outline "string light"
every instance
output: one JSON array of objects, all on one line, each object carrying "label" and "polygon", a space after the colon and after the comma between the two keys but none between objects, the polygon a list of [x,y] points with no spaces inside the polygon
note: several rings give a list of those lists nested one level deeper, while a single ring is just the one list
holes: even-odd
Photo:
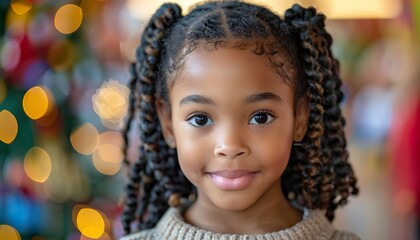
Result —
[{"label": "string light", "polygon": [[85,236],[91,238],[97,239],[102,236],[105,231],[105,222],[104,218],[102,214],[96,210],[91,208],[82,208],[77,214],[76,220],[76,224],[79,231]]},{"label": "string light", "polygon": [[107,148],[110,146],[108,145],[100,145],[97,150],[93,153],[92,157],[92,161],[94,165],[95,168],[101,173],[105,175],[114,175],[120,170],[121,166],[121,162],[113,161],[109,160],[115,158],[115,156],[107,156],[107,154],[113,153],[112,150],[117,150],[112,148]]},{"label": "string light", "polygon": [[17,230],[11,226],[7,225],[0,225],[0,239],[15,240],[20,240],[21,238]]},{"label": "string light", "polygon": [[112,131],[107,131],[100,134],[99,139],[99,143],[98,147],[92,156],[92,160],[95,167],[98,171],[105,175],[114,175],[120,170],[122,163],[123,158],[123,154],[121,150],[122,146],[123,140],[121,136],[118,132]]},{"label": "string light", "polygon": [[18,130],[18,125],[17,121],[15,117],[12,113],[7,110],[2,110],[4,111],[0,111],[0,123],[1,121],[0,128],[0,141],[5,142],[3,143],[9,144],[16,138]]},{"label": "string light", "polygon": [[29,178],[36,182],[38,182],[42,183],[46,181],[50,175],[52,166],[51,164],[51,160],[49,154],[43,149],[39,147],[32,147],[27,153],[24,159],[24,169]]},{"label": "string light", "polygon": [[70,140],[72,145],[75,150],[81,154],[88,155],[92,154],[96,149],[98,147],[99,141],[99,135],[98,131],[92,124],[88,123],[84,123],[84,124],[77,128],[73,130],[70,136]]},{"label": "string light", "polygon": [[22,15],[26,13],[32,8],[32,4],[27,0],[13,0],[10,5],[14,12],[19,15]]},{"label": "string light", "polygon": [[35,120],[41,118],[47,112],[49,103],[49,98],[46,92],[43,88],[39,86],[35,86],[27,91],[24,96],[23,99],[23,108],[28,117]]},{"label": "string light", "polygon": [[123,122],[121,121],[127,113],[128,105],[128,99],[129,89],[124,85],[115,80],[111,80],[103,83],[99,89],[96,92],[92,98],[94,110],[96,112],[103,122],[108,122],[117,125]]},{"label": "string light", "polygon": [[59,8],[56,13],[54,20],[54,24],[57,30],[62,33],[65,34],[69,34],[74,32],[80,27],[82,23],[83,15],[82,9],[78,6],[73,4],[66,4]]}]

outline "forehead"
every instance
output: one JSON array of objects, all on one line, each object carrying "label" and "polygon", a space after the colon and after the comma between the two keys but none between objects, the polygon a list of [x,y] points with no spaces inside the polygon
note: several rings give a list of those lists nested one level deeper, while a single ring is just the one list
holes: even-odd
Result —
[{"label": "forehead", "polygon": [[237,74],[246,73],[254,75],[257,74],[263,74],[270,70],[268,63],[266,58],[254,54],[247,50],[241,50],[226,48],[221,48],[221,49],[210,51],[203,49],[198,49],[187,56],[182,71],[185,74],[195,75],[205,73],[216,75],[223,75],[227,77]]},{"label": "forehead", "polygon": [[208,76],[212,78],[222,78],[227,79],[230,77],[247,76],[257,78],[261,80],[269,76],[271,78],[275,77],[279,81],[283,81],[290,85],[292,80],[296,76],[295,72],[295,68],[288,57],[282,51],[278,51],[274,54],[270,54],[264,53],[260,54],[256,54],[254,49],[249,47],[245,48],[240,48],[228,46],[207,48],[205,44],[203,47],[198,47],[184,56],[178,69],[171,79],[170,88],[177,84],[183,79],[187,77],[200,78],[204,78]]},{"label": "forehead", "polygon": [[[176,101],[185,95],[203,94],[222,101],[230,101],[235,98],[239,99],[251,94],[267,92],[275,92],[281,95],[293,95],[293,91],[289,84],[289,80],[274,71],[270,61],[267,56],[262,55],[258,55],[248,50],[243,50],[228,48],[220,48],[213,51],[208,51],[204,49],[197,49],[186,56],[182,67],[171,85],[169,92],[170,99]],[[223,96],[229,96],[229,99],[218,99]]]}]

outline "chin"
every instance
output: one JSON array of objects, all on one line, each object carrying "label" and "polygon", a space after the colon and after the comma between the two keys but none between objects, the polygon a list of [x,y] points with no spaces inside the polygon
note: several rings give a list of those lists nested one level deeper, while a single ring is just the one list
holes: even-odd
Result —
[{"label": "chin", "polygon": [[235,197],[235,198],[224,197],[222,198],[216,199],[212,201],[213,205],[221,210],[226,211],[237,212],[242,211],[247,209],[253,205],[255,201],[246,197],[239,198]]}]

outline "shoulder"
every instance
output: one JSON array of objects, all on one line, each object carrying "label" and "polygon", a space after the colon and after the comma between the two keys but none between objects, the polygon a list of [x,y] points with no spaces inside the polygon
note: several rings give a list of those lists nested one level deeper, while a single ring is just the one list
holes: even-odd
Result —
[{"label": "shoulder", "polygon": [[352,233],[336,229],[332,224],[325,216],[324,212],[320,210],[310,210],[307,214],[309,215],[306,220],[306,228],[310,228],[312,232],[312,239],[327,240],[361,240],[358,236]]},{"label": "shoulder", "polygon": [[155,229],[147,229],[149,230],[144,230],[136,233],[130,234],[119,239],[120,240],[157,240],[156,233]]},{"label": "shoulder", "polygon": [[181,222],[181,216],[180,209],[173,208],[169,208],[166,212],[161,218],[158,222],[154,228],[142,230],[138,232],[130,234],[119,239],[120,240],[156,240],[167,239],[172,233],[173,229],[177,229],[173,225],[179,225],[179,222]]},{"label": "shoulder", "polygon": [[333,237],[332,235],[332,240],[360,240],[360,238],[356,235],[352,233],[343,231],[339,231],[337,229],[334,233]]}]

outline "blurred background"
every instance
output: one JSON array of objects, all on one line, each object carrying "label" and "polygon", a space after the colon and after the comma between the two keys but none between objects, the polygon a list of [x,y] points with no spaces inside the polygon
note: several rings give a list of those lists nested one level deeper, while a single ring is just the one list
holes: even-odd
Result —
[{"label": "blurred background", "polygon": [[[30,239],[34,240],[53,239],[116,239],[123,234],[119,217],[127,169],[122,167],[121,138],[120,133],[128,103],[128,63],[134,60],[134,51],[139,42],[141,32],[151,14],[164,1],[133,0],[0,0],[0,239]],[[282,15],[293,2],[316,6],[329,17],[328,28],[334,39],[333,51],[341,63],[341,74],[346,95],[343,107],[347,120],[346,128],[349,144],[350,158],[359,179],[360,196],[350,199],[348,206],[338,211],[334,225],[340,229],[354,232],[364,239],[420,239],[420,176],[420,161],[420,67],[419,63],[420,29],[420,0],[319,0],[293,1],[287,0],[265,1],[254,1],[265,5]],[[198,1],[177,1],[187,13],[188,6]],[[134,129],[129,137],[135,142],[138,134]],[[136,147],[130,149],[131,158],[135,157]]]}]

